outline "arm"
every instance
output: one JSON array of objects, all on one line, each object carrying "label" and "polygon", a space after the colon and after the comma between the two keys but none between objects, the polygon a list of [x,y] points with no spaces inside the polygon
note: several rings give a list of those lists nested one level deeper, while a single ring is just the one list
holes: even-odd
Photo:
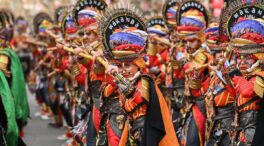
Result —
[{"label": "arm", "polygon": [[253,97],[255,95],[254,90],[254,83],[256,78],[254,77],[252,78],[248,81],[245,77],[241,76],[236,76],[231,79],[233,80],[236,90],[236,92],[241,94],[241,96],[248,98]]}]

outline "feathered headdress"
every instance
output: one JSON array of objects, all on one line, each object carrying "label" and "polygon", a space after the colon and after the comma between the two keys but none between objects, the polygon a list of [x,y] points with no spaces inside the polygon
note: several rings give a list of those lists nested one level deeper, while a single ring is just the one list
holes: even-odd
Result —
[{"label": "feathered headdress", "polygon": [[53,22],[51,18],[47,13],[41,12],[39,13],[34,17],[33,22],[34,28],[34,32],[37,34],[41,32],[45,32],[47,29],[51,29],[52,28],[52,24]]},{"label": "feathered headdress", "polygon": [[10,10],[6,9],[2,9],[0,13],[1,13],[2,21],[5,21],[1,23],[5,24],[4,25],[4,27],[2,28],[4,28],[1,33],[2,33],[2,38],[4,35],[5,39],[5,40],[10,41],[12,40],[14,32],[14,28],[15,18],[13,14]]},{"label": "feathered headdress", "polygon": [[199,1],[193,0],[189,0],[187,1],[182,3],[177,12],[177,25],[178,23],[177,30],[180,37],[187,38],[191,37],[191,38],[195,37],[203,41],[204,35],[204,30],[206,29],[209,24],[209,18],[208,13],[206,9]]},{"label": "feathered headdress", "polygon": [[[151,16],[147,21],[147,30],[148,34],[153,36],[155,41],[155,42],[159,42],[165,44],[170,44],[169,38],[167,37],[168,33],[166,25],[162,17],[160,16]],[[147,54],[150,55],[156,55],[157,51],[157,47],[156,47],[152,44],[154,43],[149,41],[148,49],[147,50]],[[169,47],[167,46],[163,48],[166,49]]]},{"label": "feathered headdress", "polygon": [[61,6],[59,7],[55,10],[55,14],[54,18],[55,24],[59,27],[61,27],[61,24],[65,15],[67,14],[67,8],[69,8],[65,6]]},{"label": "feathered headdress", "polygon": [[264,1],[262,0],[244,1],[246,0],[236,0],[229,4],[229,5],[223,12],[221,19],[220,28],[221,26],[221,34],[225,30],[230,39],[230,43],[235,49],[237,54],[241,55],[244,54],[253,54],[258,57],[262,56],[261,58],[264,59],[264,55],[263,55],[264,51],[264,9],[263,4],[264,6]]},{"label": "feathered headdress", "polygon": [[207,45],[210,49],[211,50],[218,51],[222,50],[226,48],[229,40],[227,35],[225,34],[227,33],[221,34],[219,32],[219,23],[210,23],[208,28],[205,31],[205,35],[206,41],[205,41]]},{"label": "feathered headdress", "polygon": [[1,29],[5,28],[7,24],[5,23],[7,23],[4,15],[2,11],[0,11],[0,29]]},{"label": "feathered headdress", "polygon": [[107,9],[102,15],[98,17],[99,29],[99,34],[101,38],[104,45],[104,52],[106,57],[111,60],[121,61],[125,61],[129,62],[139,57],[145,50],[147,42],[147,30],[143,16],[136,8],[128,5],[123,4],[119,4],[114,6]]},{"label": "feathered headdress", "polygon": [[162,12],[163,16],[163,18],[168,28],[175,27],[177,25],[176,22],[177,10],[179,6],[180,6],[183,1],[184,0],[166,0],[166,1],[163,6]]},{"label": "feathered headdress", "polygon": [[104,11],[107,6],[106,2],[103,0],[79,0],[76,4],[73,10],[73,16],[75,20],[79,26],[87,26],[96,22],[96,17],[100,11]]},{"label": "feathered headdress", "polygon": [[167,35],[167,31],[165,23],[162,17],[160,16],[152,16],[154,17],[150,17],[147,21],[147,31],[148,33],[152,33],[156,34],[160,36],[165,36]]},{"label": "feathered headdress", "polygon": [[71,14],[70,12],[66,14],[63,20],[62,25],[62,31],[65,35],[66,33],[69,34],[75,34],[78,30],[78,28],[73,16],[72,13]]},{"label": "feathered headdress", "polygon": [[223,15],[221,18],[221,27],[226,31],[228,35],[231,40],[232,45],[239,47],[240,46],[256,44],[264,44],[264,8],[263,9],[264,2],[261,0],[255,0],[255,2],[242,0],[235,0],[227,7],[223,13]]},{"label": "feathered headdress", "polygon": [[7,35],[7,31],[6,27],[7,25],[7,21],[5,16],[3,12],[4,11],[0,11],[0,39],[3,40],[7,40],[7,36],[5,35]]}]

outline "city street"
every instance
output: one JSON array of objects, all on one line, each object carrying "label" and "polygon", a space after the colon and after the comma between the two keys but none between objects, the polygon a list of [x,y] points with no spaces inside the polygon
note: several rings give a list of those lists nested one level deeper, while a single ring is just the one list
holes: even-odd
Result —
[{"label": "city street", "polygon": [[36,97],[28,92],[29,101],[31,113],[31,118],[27,126],[24,130],[25,134],[24,138],[23,138],[25,142],[28,146],[60,146],[66,142],[64,141],[57,140],[57,136],[61,135],[66,130],[64,129],[57,129],[49,127],[48,124],[52,120],[43,120],[39,117],[35,117],[34,114],[38,111],[39,107],[36,102],[35,98]]}]

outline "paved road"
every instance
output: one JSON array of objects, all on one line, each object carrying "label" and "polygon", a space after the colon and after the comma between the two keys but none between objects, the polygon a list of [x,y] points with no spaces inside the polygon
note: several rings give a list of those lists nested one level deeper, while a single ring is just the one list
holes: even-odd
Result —
[{"label": "paved road", "polygon": [[57,140],[57,136],[63,134],[64,130],[65,129],[56,129],[49,127],[48,126],[48,122],[49,124],[50,120],[46,120],[46,121],[43,120],[39,117],[35,117],[34,115],[38,110],[39,108],[35,100],[34,95],[28,93],[29,97],[29,101],[31,113],[31,118],[32,118],[29,122],[26,128],[25,129],[25,135],[24,139],[25,143],[29,146],[60,146],[65,143],[62,141]]}]

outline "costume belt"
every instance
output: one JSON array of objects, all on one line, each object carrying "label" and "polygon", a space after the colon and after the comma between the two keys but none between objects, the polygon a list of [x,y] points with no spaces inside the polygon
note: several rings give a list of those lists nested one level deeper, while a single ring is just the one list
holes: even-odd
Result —
[{"label": "costume belt", "polygon": [[197,97],[190,97],[189,101],[192,103],[196,103],[197,104],[201,102],[202,101],[204,101],[204,96],[201,96]]},{"label": "costume belt", "polygon": [[57,80],[55,84],[56,91],[61,93],[65,92],[66,81],[65,83],[65,81]]},{"label": "costume belt", "polygon": [[177,88],[183,89],[184,88],[185,80],[175,79],[173,82],[173,88],[179,89]]},{"label": "costume belt", "polygon": [[205,115],[206,115],[205,105],[204,96],[201,96],[197,97],[191,97],[190,101],[192,102],[190,103],[193,103],[197,105],[202,113]]},{"label": "costume belt", "polygon": [[115,98],[113,99],[109,99],[104,101],[103,104],[100,109],[101,114],[118,114],[122,111],[120,106],[119,99],[120,98]]},{"label": "costume belt", "polygon": [[130,122],[131,127],[132,125],[131,131],[132,133],[137,130],[137,129],[142,128],[144,127],[145,117],[146,116],[141,116],[143,117],[139,117],[139,118],[135,120]]},{"label": "costume belt", "polygon": [[232,118],[234,115],[234,108],[233,104],[229,104],[223,107],[217,108],[216,109],[216,115],[214,119],[215,120],[219,120],[228,118]]}]

